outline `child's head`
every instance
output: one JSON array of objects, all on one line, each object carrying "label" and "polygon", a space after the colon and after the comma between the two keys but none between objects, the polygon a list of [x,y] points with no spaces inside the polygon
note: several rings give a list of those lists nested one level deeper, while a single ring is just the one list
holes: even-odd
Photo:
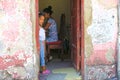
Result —
[{"label": "child's head", "polygon": [[42,26],[44,22],[45,17],[44,17],[43,13],[40,12],[39,15],[39,25]]},{"label": "child's head", "polygon": [[49,6],[43,10],[45,18],[49,18],[52,14],[53,13],[52,8],[52,6]]}]

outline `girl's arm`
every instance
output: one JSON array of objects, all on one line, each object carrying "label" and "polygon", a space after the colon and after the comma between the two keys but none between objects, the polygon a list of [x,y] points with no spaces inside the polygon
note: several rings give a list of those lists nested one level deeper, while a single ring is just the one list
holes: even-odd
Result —
[{"label": "girl's arm", "polygon": [[51,24],[52,23],[47,23],[44,28],[46,31],[48,29]]}]

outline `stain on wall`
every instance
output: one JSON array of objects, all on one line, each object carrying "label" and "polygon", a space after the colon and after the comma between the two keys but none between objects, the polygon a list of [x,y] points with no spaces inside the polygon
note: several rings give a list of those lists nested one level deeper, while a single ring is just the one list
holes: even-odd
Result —
[{"label": "stain on wall", "polygon": [[34,68],[35,62],[35,57],[33,45],[34,45],[33,40],[33,28],[31,20],[31,11],[30,13],[31,5],[31,0],[0,0],[0,80],[5,80],[22,79],[20,80],[24,79],[26,80],[33,79],[37,76],[35,66]]},{"label": "stain on wall", "polygon": [[[119,32],[118,30],[118,36],[117,49],[117,69],[118,79],[120,79],[120,15],[118,15],[118,28]],[[118,14],[120,14],[120,0],[118,0]]]},{"label": "stain on wall", "polygon": [[[92,19],[92,23],[89,27],[88,25],[87,32],[91,37],[93,48],[92,54],[89,60],[87,61],[94,61],[95,58],[92,57],[96,57],[100,59],[101,60],[105,60],[101,62],[110,63],[108,62],[107,61],[105,55],[107,55],[109,49],[110,49],[114,50],[112,51],[113,53],[111,54],[114,54],[110,56],[112,57],[116,55],[114,55],[115,53],[117,38],[117,23],[116,25],[117,21],[117,8],[113,8],[108,10],[103,7],[105,6],[101,6],[98,2],[99,1],[94,0],[96,1],[92,0],[92,17],[93,15]],[[100,56],[97,56],[98,55]]]},{"label": "stain on wall", "polygon": [[115,73],[116,75],[115,71],[116,72],[115,68],[116,70],[116,66],[114,65],[99,65],[97,66],[88,66],[87,68],[87,72],[89,73],[86,73],[87,77],[87,79],[85,80],[103,80],[110,79],[112,77],[116,76]]},{"label": "stain on wall", "polygon": [[85,57],[89,57],[91,55],[93,47],[92,46],[91,37],[92,36],[88,35],[87,30],[88,26],[92,24],[92,5],[91,0],[85,0],[84,4],[85,3],[84,15],[85,13],[84,17],[85,21],[84,20],[85,24],[85,34],[84,32],[85,36],[85,44],[87,44],[85,47]]},{"label": "stain on wall", "polygon": [[[90,0],[91,2],[92,3],[87,3],[88,1],[86,0],[85,9],[86,9],[85,12],[86,13],[85,16],[91,16],[90,20],[89,17],[84,20],[86,20],[85,23],[85,46],[93,47],[89,49],[85,47],[85,62],[86,68],[85,66],[86,72],[86,78],[89,80],[102,80],[110,78],[115,76],[116,74],[116,55],[117,37],[117,30],[118,32],[117,25],[117,0]],[[89,14],[88,14],[90,9],[91,9],[91,13]],[[109,66],[114,65],[112,68]],[[111,76],[109,76],[109,73],[111,73]],[[86,7],[89,5],[90,5],[90,7]],[[91,72],[93,73],[91,76]],[[86,24],[89,23],[88,25]]]}]

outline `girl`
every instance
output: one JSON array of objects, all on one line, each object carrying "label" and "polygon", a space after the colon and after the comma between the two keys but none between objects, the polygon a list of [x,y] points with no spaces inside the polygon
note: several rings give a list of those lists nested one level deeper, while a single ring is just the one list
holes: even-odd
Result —
[{"label": "girl", "polygon": [[45,31],[42,26],[44,22],[44,15],[41,13],[39,13],[39,35],[40,49],[40,64],[42,71],[43,74],[47,74],[51,72],[50,71],[46,69],[45,62]]}]

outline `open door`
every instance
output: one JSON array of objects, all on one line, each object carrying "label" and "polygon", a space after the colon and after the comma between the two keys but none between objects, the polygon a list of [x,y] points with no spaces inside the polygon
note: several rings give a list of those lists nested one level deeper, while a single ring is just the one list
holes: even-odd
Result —
[{"label": "open door", "polygon": [[81,0],[71,0],[71,58],[73,62],[74,66],[75,67],[77,71],[79,71],[81,67],[81,18],[80,20],[81,14],[81,9],[80,11],[81,5]]},{"label": "open door", "polygon": [[[39,9],[38,8],[40,8],[38,6],[39,1],[38,0],[35,0],[35,10],[36,12],[35,12],[35,17],[36,17],[35,23],[36,25],[35,25],[36,27],[35,27],[35,39],[36,39],[36,44],[35,47],[36,47],[36,52],[39,55],[40,45],[39,45],[39,27],[38,26],[39,26],[38,19],[39,16],[38,16],[38,12],[40,12],[38,11]],[[38,73],[38,80],[40,80],[40,77],[39,76],[41,75]],[[39,60],[39,59],[38,59]],[[39,62],[39,61],[38,62]],[[38,64],[39,65],[39,64]],[[38,67],[39,67],[39,66]],[[39,72],[39,71],[38,71]]]},{"label": "open door", "polygon": [[34,17],[36,17],[36,21],[34,22],[36,22],[35,35],[36,41],[36,45],[37,53],[39,53],[39,47],[40,49],[39,40],[39,29],[38,25],[39,27],[38,18],[39,17],[38,14],[39,10],[38,12],[39,8],[38,5],[39,1],[37,0],[35,0],[35,4],[36,12],[35,11],[36,16]]}]

